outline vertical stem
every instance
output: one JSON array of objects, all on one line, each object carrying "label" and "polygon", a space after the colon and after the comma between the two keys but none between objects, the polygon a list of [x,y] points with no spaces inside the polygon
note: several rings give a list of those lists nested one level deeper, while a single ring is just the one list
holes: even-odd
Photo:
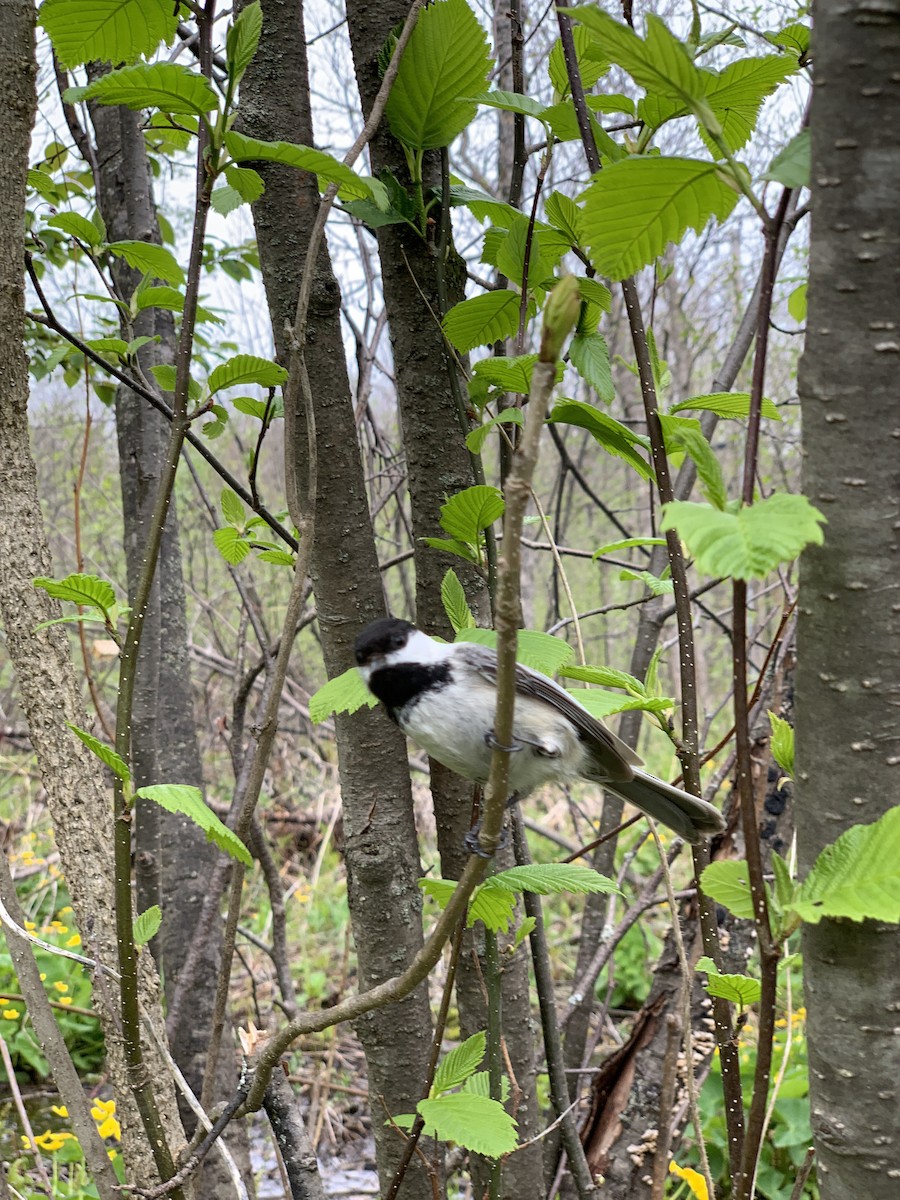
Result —
[{"label": "vertical stem", "polygon": [[[485,978],[487,993],[487,1058],[490,1098],[502,1104],[502,1004],[501,973],[497,933],[486,927],[484,948]],[[497,1158],[491,1166],[489,1189],[490,1200],[500,1200],[502,1159]]]}]

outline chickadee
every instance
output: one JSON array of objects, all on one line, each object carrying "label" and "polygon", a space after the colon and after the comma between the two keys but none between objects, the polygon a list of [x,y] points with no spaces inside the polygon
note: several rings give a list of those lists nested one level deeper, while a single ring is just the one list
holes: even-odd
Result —
[{"label": "chickadee", "polygon": [[[484,785],[488,779],[495,742],[493,728],[496,703],[497,660],[494,649],[472,643],[439,643],[406,621],[389,617],[372,622],[360,633],[355,646],[356,662],[364,681],[402,731],[432,757],[465,778]],[[638,769],[643,760],[552,679],[519,664],[516,668],[516,696],[509,773],[512,804],[546,783],[566,784],[580,777],[600,784],[694,844],[725,827],[717,808]]]}]

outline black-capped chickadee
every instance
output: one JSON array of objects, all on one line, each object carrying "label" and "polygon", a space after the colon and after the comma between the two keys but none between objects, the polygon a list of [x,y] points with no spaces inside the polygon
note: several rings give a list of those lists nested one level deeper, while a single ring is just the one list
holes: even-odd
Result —
[{"label": "black-capped chickadee", "polygon": [[[494,744],[497,665],[495,650],[474,643],[439,643],[406,621],[389,617],[372,622],[358,635],[355,648],[357,666],[368,687],[404,733],[432,757],[465,778],[481,784],[487,783]],[[521,665],[517,666],[513,738],[509,768],[510,803],[520,800],[545,783],[566,784],[580,777],[602,785],[694,844],[725,827],[717,808],[638,769],[643,760],[551,678]]]}]

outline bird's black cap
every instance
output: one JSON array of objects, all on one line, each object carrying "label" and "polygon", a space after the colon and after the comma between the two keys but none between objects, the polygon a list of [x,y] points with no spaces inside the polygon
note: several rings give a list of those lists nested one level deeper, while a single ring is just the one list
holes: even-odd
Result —
[{"label": "bird's black cap", "polygon": [[416,628],[409,621],[391,617],[385,617],[377,620],[366,626],[357,637],[355,645],[355,654],[357,665],[363,666],[376,656],[385,654],[402,648],[406,643],[410,633]]}]

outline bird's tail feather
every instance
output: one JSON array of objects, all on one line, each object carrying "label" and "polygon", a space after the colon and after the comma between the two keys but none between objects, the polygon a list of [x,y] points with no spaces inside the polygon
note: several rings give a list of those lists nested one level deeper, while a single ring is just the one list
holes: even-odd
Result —
[{"label": "bird's tail feather", "polygon": [[642,771],[636,769],[632,780],[625,782],[617,781],[613,784],[605,784],[606,788],[671,829],[690,842],[695,844],[724,828],[724,820],[718,810],[712,805]]}]

